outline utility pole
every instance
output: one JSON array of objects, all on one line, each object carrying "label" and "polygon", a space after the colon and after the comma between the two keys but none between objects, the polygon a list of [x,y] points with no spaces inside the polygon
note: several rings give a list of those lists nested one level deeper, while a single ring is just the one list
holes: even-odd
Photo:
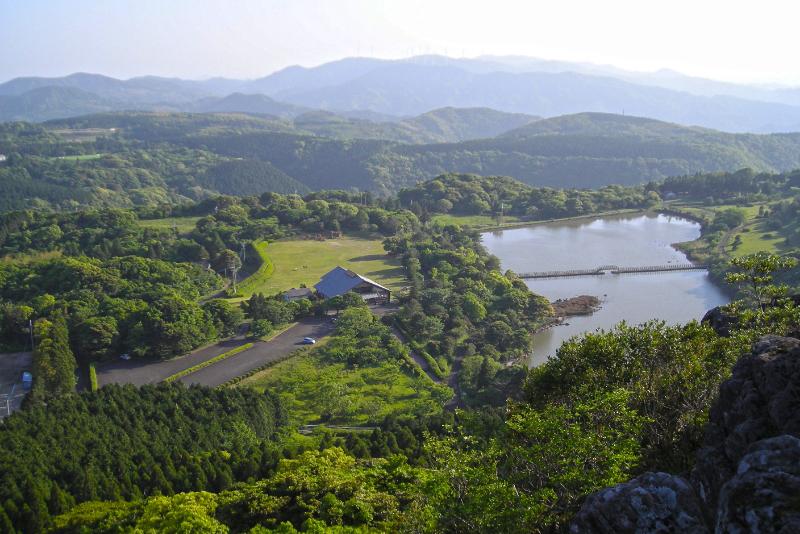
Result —
[{"label": "utility pole", "polygon": [[236,264],[237,259],[235,255],[229,258],[227,269],[230,269],[232,276],[232,282],[233,292],[236,293],[237,273],[239,268]]}]

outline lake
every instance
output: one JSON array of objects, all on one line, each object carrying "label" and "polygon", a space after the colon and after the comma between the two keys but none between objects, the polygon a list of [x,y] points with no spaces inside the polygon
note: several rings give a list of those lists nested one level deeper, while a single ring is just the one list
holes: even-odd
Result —
[{"label": "lake", "polygon": [[[695,240],[700,236],[700,224],[681,218],[650,214],[646,215],[617,216],[538,224],[528,227],[482,233],[483,245],[500,259],[502,268],[520,272],[590,269],[605,265],[628,267],[688,262],[688,258],[671,244]],[[535,334],[531,365],[538,365],[554,354],[562,342],[584,332],[610,328],[622,320],[634,325],[654,318],[675,324],[701,318],[707,310],[729,301],[721,289],[711,282],[706,271],[679,271],[673,272],[587,276],[525,280],[531,290],[552,300],[590,294],[601,299],[601,308],[592,315],[568,317],[563,324]]]}]

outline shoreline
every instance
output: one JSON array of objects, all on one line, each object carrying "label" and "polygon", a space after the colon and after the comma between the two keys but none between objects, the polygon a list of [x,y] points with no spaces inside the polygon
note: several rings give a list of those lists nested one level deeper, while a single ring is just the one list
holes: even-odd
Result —
[{"label": "shoreline", "polygon": [[591,219],[619,215],[634,215],[651,213],[651,210],[638,208],[631,208],[617,210],[559,218],[536,220],[484,226],[473,226],[472,228],[480,232],[488,232],[522,228],[544,224],[557,223],[587,219]]}]

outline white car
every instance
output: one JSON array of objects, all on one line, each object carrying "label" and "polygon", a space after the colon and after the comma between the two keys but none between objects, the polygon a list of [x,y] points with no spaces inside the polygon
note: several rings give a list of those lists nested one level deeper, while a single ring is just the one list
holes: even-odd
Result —
[{"label": "white car", "polygon": [[316,342],[317,341],[313,338],[309,337],[304,337],[302,341],[302,344],[315,344]]},{"label": "white car", "polygon": [[120,359],[127,361],[131,359],[131,356],[127,353],[125,353],[120,355]]}]

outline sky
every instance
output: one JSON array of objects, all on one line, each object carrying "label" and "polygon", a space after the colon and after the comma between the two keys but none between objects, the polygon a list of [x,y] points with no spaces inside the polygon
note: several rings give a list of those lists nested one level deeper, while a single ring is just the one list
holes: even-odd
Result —
[{"label": "sky", "polygon": [[687,74],[728,81],[800,85],[800,65],[796,32],[800,3],[792,0],[666,0],[189,0],[0,0],[0,81],[20,76],[60,76],[75,72],[89,72],[124,78],[148,74],[197,79],[219,76],[231,78],[258,78],[290,65],[312,66],[349,56],[396,58],[432,53],[461,57],[484,55],[522,55],[550,59],[608,64],[632,70],[649,71],[668,68]]}]

